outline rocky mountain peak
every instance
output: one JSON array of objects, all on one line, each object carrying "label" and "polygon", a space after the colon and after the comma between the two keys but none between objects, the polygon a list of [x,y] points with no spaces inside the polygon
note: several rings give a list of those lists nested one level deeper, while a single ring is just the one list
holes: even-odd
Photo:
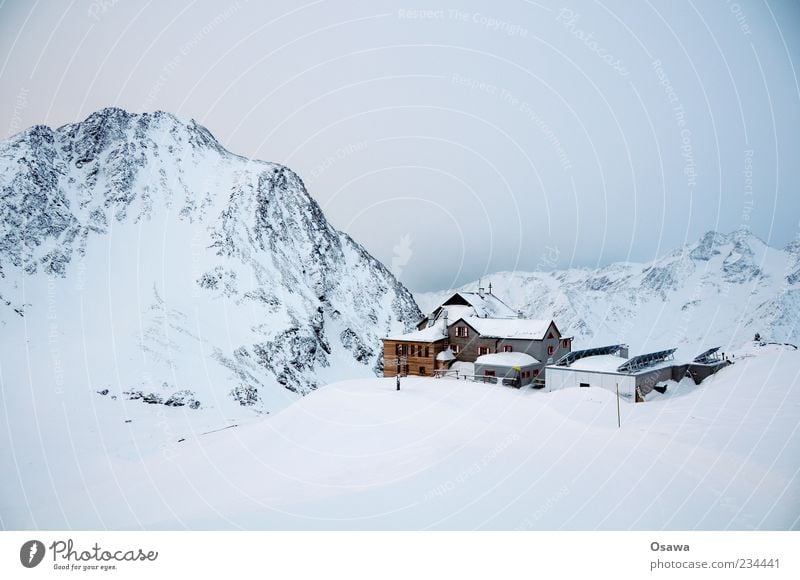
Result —
[{"label": "rocky mountain peak", "polygon": [[[185,381],[161,380],[176,392],[202,390],[208,381],[195,372],[204,368],[234,404],[263,409],[280,407],[275,388],[303,394],[325,382],[321,375],[334,379],[380,372],[382,335],[409,328],[422,316],[408,290],[352,239],[332,227],[298,175],[284,166],[229,154],[203,126],[163,112],[135,114],[108,107],[79,122],[52,129],[38,125],[0,143],[0,328],[7,333],[22,313],[30,326],[47,311],[46,304],[31,295],[47,296],[51,289],[76,312],[87,291],[93,295],[93,306],[109,313],[114,326],[95,328],[96,336],[111,335],[130,360],[147,360],[124,376],[155,377],[184,373]],[[78,345],[80,323],[59,325],[68,343]],[[140,378],[127,385],[127,391],[148,394],[148,384]],[[171,393],[157,393],[148,400],[170,400]],[[188,353],[206,353],[205,359],[192,359]],[[82,360],[87,353],[75,353],[75,360]]]}]

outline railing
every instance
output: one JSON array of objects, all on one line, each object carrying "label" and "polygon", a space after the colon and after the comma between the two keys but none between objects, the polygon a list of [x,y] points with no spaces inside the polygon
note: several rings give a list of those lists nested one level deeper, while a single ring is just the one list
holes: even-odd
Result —
[{"label": "railing", "polygon": [[463,373],[457,370],[439,369],[433,371],[435,379],[444,377],[453,378],[457,380],[469,380],[474,382],[478,382],[496,384],[497,382],[497,377],[488,375],[479,375]]}]

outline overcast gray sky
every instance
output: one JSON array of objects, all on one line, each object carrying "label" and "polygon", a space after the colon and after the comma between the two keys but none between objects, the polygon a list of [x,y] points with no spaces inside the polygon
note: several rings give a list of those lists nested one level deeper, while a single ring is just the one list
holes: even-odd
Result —
[{"label": "overcast gray sky", "polygon": [[136,2],[125,0],[6,2],[0,3],[0,130],[5,137],[33,124],[59,125],[85,118],[94,110],[111,105],[138,112],[162,109],[203,123],[231,152],[282,163],[298,171],[334,226],[349,233],[392,269],[413,291],[449,288],[494,271],[597,265],[619,260],[648,261],[710,229],[730,231],[744,226],[779,247],[797,237],[800,225],[800,87],[800,9],[797,2],[718,1],[500,2],[326,2]]}]

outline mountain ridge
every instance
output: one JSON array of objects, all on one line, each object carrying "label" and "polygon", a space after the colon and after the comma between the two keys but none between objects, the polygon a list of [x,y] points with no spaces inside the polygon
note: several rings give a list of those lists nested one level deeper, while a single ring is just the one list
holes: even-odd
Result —
[{"label": "mountain ridge", "polygon": [[[739,229],[727,234],[709,231],[700,238],[647,263],[617,262],[600,267],[528,272],[498,272],[481,277],[483,286],[492,281],[494,294],[532,318],[553,317],[563,332],[576,335],[575,349],[607,342],[630,342],[634,352],[682,345],[685,356],[705,346],[737,345],[759,333],[777,341],[800,342],[800,241],[795,240],[782,249],[769,246],[749,230]],[[451,290],[414,294],[423,311],[429,311],[451,291],[477,289],[478,281]]]},{"label": "mountain ridge", "polygon": [[[410,327],[421,315],[409,291],[359,244],[332,226],[297,174],[283,165],[241,157],[224,149],[206,128],[163,112],[135,114],[109,107],[90,115],[86,120],[52,129],[38,124],[0,143],[0,331],[12,340],[32,327],[46,345],[49,315],[59,319],[57,338],[64,351],[74,352],[76,339],[122,341],[124,359],[142,356],[144,361],[102,370],[101,376],[149,376],[153,380],[121,380],[115,393],[140,392],[165,400],[178,391],[204,392],[203,403],[208,406],[219,388],[197,383],[223,383],[236,404],[268,410],[288,403],[275,387],[301,395],[332,379],[381,372],[380,335]],[[93,313],[107,318],[89,329],[73,318],[73,311],[87,304],[91,296]],[[209,359],[214,368],[199,372],[191,368],[207,366]],[[107,352],[112,359],[121,352]]]}]

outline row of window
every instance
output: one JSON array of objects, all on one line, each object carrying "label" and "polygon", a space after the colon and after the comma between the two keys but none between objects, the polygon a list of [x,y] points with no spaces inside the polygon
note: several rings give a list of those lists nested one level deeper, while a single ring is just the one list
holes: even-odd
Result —
[{"label": "row of window", "polygon": [[[457,326],[455,329],[455,336],[461,338],[469,338],[469,327],[465,326]],[[562,348],[569,348],[569,339],[562,339],[561,344]],[[546,338],[551,340],[556,338],[551,331]]]},{"label": "row of window", "polygon": [[429,346],[425,346],[412,344],[411,345],[401,344],[396,344],[396,355],[401,356],[422,357],[429,358],[431,355],[431,351]]},{"label": "row of window", "polygon": [[[412,344],[396,344],[396,352],[397,356],[423,357],[428,358],[431,356],[431,351],[429,346],[425,346]],[[477,346],[477,352],[478,356],[490,354],[490,348],[487,346]],[[460,351],[460,346],[456,344],[451,344],[450,348],[456,356]],[[503,352],[513,352],[513,347],[510,345],[503,345]],[[554,346],[549,346],[547,351],[548,355],[553,355],[556,350]]]}]

